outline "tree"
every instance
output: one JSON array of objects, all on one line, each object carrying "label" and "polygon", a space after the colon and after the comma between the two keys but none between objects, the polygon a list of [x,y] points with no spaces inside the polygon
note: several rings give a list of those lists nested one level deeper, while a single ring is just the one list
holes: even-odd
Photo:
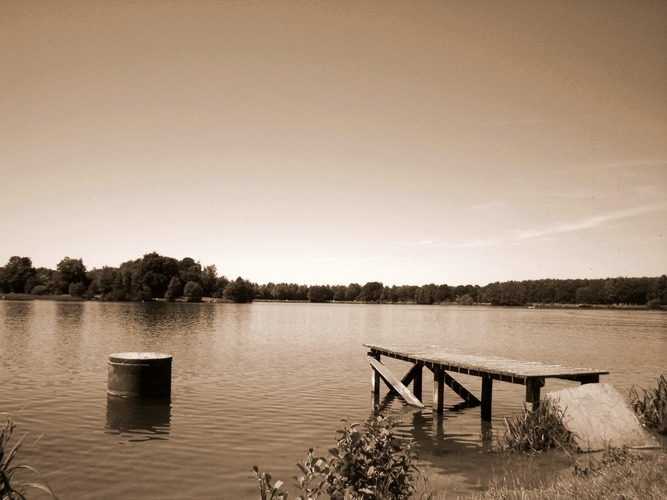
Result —
[{"label": "tree", "polygon": [[224,296],[224,291],[230,282],[229,279],[224,276],[216,278],[216,282],[212,296],[216,298],[220,298]]},{"label": "tree", "polygon": [[28,293],[36,284],[35,280],[36,270],[33,266],[30,257],[11,256],[4,268],[0,268],[0,286],[3,292],[24,293]]},{"label": "tree", "polygon": [[57,264],[58,278],[58,286],[61,293],[65,293],[69,290],[69,286],[74,283],[81,283],[87,285],[86,267],[83,263],[82,259],[73,259],[66,256]]},{"label": "tree", "polygon": [[249,303],[253,301],[255,290],[253,284],[239,276],[235,281],[231,281],[225,288],[223,294],[223,298],[238,303]]},{"label": "tree", "polygon": [[74,283],[70,283],[68,290],[69,295],[75,297],[81,297],[85,294],[86,290],[86,285],[82,282],[76,282]]},{"label": "tree", "polygon": [[473,305],[474,303],[474,301],[472,297],[468,294],[464,294],[463,296],[459,298],[459,304],[464,305]]},{"label": "tree", "polygon": [[205,267],[204,267],[201,273],[201,283],[203,290],[204,296],[212,297],[215,291],[217,279],[217,267],[214,265],[210,265]]},{"label": "tree", "polygon": [[182,295],[183,291],[183,286],[181,280],[175,276],[171,278],[171,279],[168,287],[164,297],[168,302],[172,302]]},{"label": "tree", "polygon": [[307,294],[309,302],[317,302],[321,303],[331,301],[333,298],[333,292],[329,286],[314,285],[309,288]]},{"label": "tree", "polygon": [[366,302],[379,302],[382,298],[384,291],[384,285],[380,282],[367,282],[361,289],[359,297],[359,300]]},{"label": "tree", "polygon": [[201,284],[202,276],[202,271],[201,264],[190,257],[187,257],[178,262],[180,278],[183,283],[187,283],[193,281]]},{"label": "tree", "polygon": [[194,281],[190,281],[185,285],[183,293],[186,298],[188,302],[201,302],[203,294],[203,290],[200,284]]},{"label": "tree", "polygon": [[162,256],[154,252],[145,255],[139,262],[139,267],[135,271],[133,278],[133,293],[135,300],[148,300],[152,298],[163,298],[165,295],[172,277],[180,277],[179,272],[179,264],[177,260],[173,258]]},{"label": "tree", "polygon": [[90,282],[87,294],[92,297],[92,296],[99,295],[104,300],[121,300],[113,295],[117,292],[116,288],[120,282],[120,269],[107,266],[100,269],[94,269],[88,273],[88,278]]},{"label": "tree", "polygon": [[351,301],[357,301],[361,292],[361,287],[359,284],[355,283],[350,283],[347,288],[347,290],[345,296],[346,300]]}]

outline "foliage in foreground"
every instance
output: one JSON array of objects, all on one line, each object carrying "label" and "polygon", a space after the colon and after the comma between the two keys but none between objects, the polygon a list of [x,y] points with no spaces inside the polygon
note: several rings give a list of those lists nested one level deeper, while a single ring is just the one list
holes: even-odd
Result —
[{"label": "foliage in foreground", "polygon": [[524,405],[524,412],[510,419],[505,418],[506,431],[501,446],[505,449],[518,452],[538,452],[545,451],[551,448],[561,449],[568,451],[575,449],[573,434],[563,425],[563,413],[559,406],[550,399],[542,398],[537,410],[530,410]]},{"label": "foliage in foreground", "polygon": [[[317,457],[313,454],[314,450],[310,449],[306,458],[297,464],[303,474],[294,477],[297,496],[299,500],[316,499],[325,494],[333,500],[352,499],[374,500],[387,499],[407,499],[414,490],[412,483],[418,470],[415,465],[417,458],[416,452],[413,448],[413,441],[396,435],[394,431],[397,423],[383,414],[378,414],[367,421],[363,426],[352,424],[339,431],[340,436],[335,447],[329,450],[329,455]],[[256,466],[252,468],[259,485],[261,500],[280,499],[287,499],[289,494],[281,489],[283,482],[278,481],[271,485],[271,474],[262,473]]]},{"label": "foliage in foreground", "polygon": [[[642,422],[648,429],[656,429],[659,434],[667,434],[667,380],[662,373],[657,380],[657,386],[646,389],[639,388],[632,386],[629,392],[629,396],[631,401],[631,406]],[[641,396],[638,391],[642,391]]]},{"label": "foliage in foreground", "polygon": [[48,493],[54,498],[57,498],[55,494],[47,484],[31,483],[22,483],[16,488],[15,481],[15,475],[18,470],[27,470],[39,475],[37,471],[31,467],[24,465],[14,465],[13,463],[21,445],[21,439],[10,449],[8,445],[15,427],[8,416],[0,432],[0,500],[16,500],[25,499],[25,490],[30,487],[39,489]]}]

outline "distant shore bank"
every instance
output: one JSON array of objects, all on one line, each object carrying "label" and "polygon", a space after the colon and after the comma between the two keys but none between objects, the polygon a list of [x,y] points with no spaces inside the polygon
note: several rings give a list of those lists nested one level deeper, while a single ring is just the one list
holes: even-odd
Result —
[{"label": "distant shore bank", "polygon": [[[525,308],[530,309],[572,309],[639,310],[667,310],[663,307],[659,308],[650,308],[645,305],[623,304],[578,304],[556,303],[536,303],[517,306],[495,306],[489,303],[473,303],[463,307],[477,307],[481,306],[504,307],[515,309]],[[0,300],[19,301],[32,301],[36,300],[45,301],[73,302],[94,301],[99,301],[99,298],[89,299],[64,294],[56,295],[40,295],[9,293],[0,295]],[[304,300],[255,299],[254,302],[267,303],[317,303]],[[349,301],[326,301],[318,304],[375,304],[375,302]],[[220,298],[204,297],[201,302],[206,303],[233,303],[233,301],[225,300]],[[381,302],[377,304],[404,305],[418,305],[414,302]],[[456,302],[444,302],[427,305],[430,306],[461,306]],[[154,302],[166,302],[162,299],[153,299]],[[176,300],[181,303],[186,300]]]}]

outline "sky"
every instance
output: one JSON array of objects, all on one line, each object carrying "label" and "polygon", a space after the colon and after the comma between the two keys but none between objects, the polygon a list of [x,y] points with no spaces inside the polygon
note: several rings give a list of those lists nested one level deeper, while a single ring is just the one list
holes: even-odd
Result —
[{"label": "sky", "polygon": [[34,265],[54,269],[63,257],[81,258],[88,269],[118,265],[153,251],[179,259],[190,257],[232,279],[239,276],[258,283],[343,284],[379,281],[385,284],[477,284],[513,280],[658,276],[667,272],[667,1],[480,1],[316,1],[0,0],[0,266],[14,255],[30,257]]}]

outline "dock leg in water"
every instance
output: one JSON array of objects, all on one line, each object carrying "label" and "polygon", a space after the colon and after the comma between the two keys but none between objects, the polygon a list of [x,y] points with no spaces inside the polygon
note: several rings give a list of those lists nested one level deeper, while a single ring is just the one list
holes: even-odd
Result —
[{"label": "dock leg in water", "polygon": [[441,366],[435,366],[433,369],[434,376],[433,397],[433,410],[439,414],[443,414],[444,404],[444,385],[445,373]]},{"label": "dock leg in water", "polygon": [[533,411],[539,407],[540,399],[540,393],[541,387],[545,386],[545,380],[542,378],[531,378],[526,380],[526,402],[531,403]]},{"label": "dock leg in water", "polygon": [[492,399],[493,379],[484,377],[482,378],[481,403],[481,420],[487,422],[491,422],[492,412]]},{"label": "dock leg in water", "polygon": [[[380,401],[380,374],[376,370],[372,370],[372,376],[371,381],[373,396],[373,406],[375,407],[379,405]],[[381,355],[375,352],[368,352],[368,356],[380,361]]]},{"label": "dock leg in water", "polygon": [[416,369],[416,371],[413,382],[413,394],[420,400],[422,400],[422,389],[423,369],[423,365],[419,364]]}]

